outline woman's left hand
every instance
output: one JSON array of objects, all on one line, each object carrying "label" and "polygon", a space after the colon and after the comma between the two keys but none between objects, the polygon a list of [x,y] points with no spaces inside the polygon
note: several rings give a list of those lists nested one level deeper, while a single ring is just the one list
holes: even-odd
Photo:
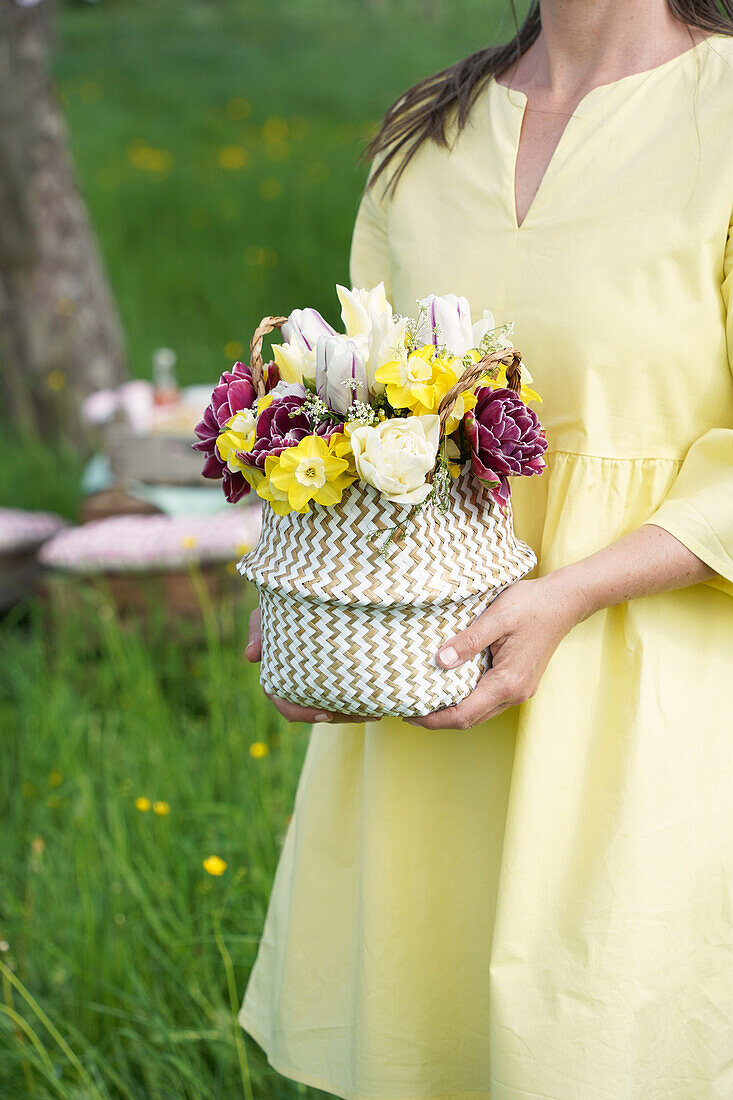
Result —
[{"label": "woman's left hand", "polygon": [[485,673],[472,693],[458,704],[425,716],[407,719],[411,724],[430,729],[467,729],[495,716],[507,708],[526,701],[534,695],[542,675],[555,649],[572,627],[585,618],[589,610],[580,588],[570,580],[573,571],[567,569],[536,579],[518,581],[503,591],[471,626],[444,644],[438,652],[437,661],[442,668],[455,668],[490,647],[493,667]]}]

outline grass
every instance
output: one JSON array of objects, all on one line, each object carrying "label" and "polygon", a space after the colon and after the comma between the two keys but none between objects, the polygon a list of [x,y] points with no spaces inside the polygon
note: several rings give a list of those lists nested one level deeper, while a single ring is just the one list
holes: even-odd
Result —
[{"label": "grass", "polygon": [[[162,616],[144,630],[141,624],[122,626],[104,595],[87,589],[72,615],[34,608],[24,622],[6,622],[0,643],[0,721],[4,745],[1,799],[5,842],[0,850],[0,978],[0,1094],[4,1096],[182,1098],[293,1095],[297,1090],[269,1070],[258,1048],[241,1034],[234,1017],[256,949],[272,878],[305,745],[305,731],[284,725],[257,688],[256,670],[243,661],[245,605],[209,619],[207,628],[167,624]],[[201,863],[214,853],[229,865],[220,878],[206,873]]]},{"label": "grass", "polygon": [[[200,627],[167,624],[161,615],[148,624],[120,624],[105,594],[76,584],[70,611],[55,612],[36,604],[0,621],[3,843],[0,855],[0,1097],[184,1100],[318,1096],[274,1073],[234,1019],[254,956],[308,734],[283,724],[259,691],[256,671],[243,662],[246,607],[221,609]],[[312,303],[335,322],[333,285],[348,278],[348,244],[366,169],[354,164],[379,115],[407,84],[494,39],[503,5],[477,0],[446,0],[431,19],[425,0],[154,0],[107,0],[91,6],[66,0],[55,65],[77,167],[125,326],[132,374],[148,376],[152,350],[166,344],[177,350],[182,382],[209,382],[241,352],[261,315]],[[0,504],[77,512],[81,461],[74,452],[19,437],[5,427]],[[201,863],[213,853],[229,865],[221,877],[209,875]],[[169,814],[136,808],[138,798],[169,804]],[[266,755],[252,756],[251,744],[267,745]]]}]

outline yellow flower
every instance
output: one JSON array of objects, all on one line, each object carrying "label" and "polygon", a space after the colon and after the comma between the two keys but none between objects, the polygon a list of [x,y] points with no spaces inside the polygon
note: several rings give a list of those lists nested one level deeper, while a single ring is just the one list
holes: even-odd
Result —
[{"label": "yellow flower", "polygon": [[203,861],[203,867],[209,875],[218,877],[224,874],[228,865],[222,858],[216,855],[211,855]]},{"label": "yellow flower", "polygon": [[63,780],[63,775],[58,769],[54,769],[49,775],[48,780],[50,786],[55,788],[60,786]]},{"label": "yellow flower", "polygon": [[243,353],[243,345],[238,340],[230,340],[223,346],[223,355],[229,360],[238,360]]},{"label": "yellow flower", "polygon": [[252,757],[256,759],[262,758],[268,754],[269,748],[266,743],[258,741],[251,744],[249,748],[249,752]]},{"label": "yellow flower", "polygon": [[[405,359],[392,360],[376,370],[375,380],[386,385],[387,400],[394,409],[408,408],[417,416],[437,413],[442,399],[461,377],[465,369],[461,357],[437,354],[434,345],[426,345],[412,353]],[[467,392],[460,395],[446,427],[448,433],[454,431],[467,411],[475,405],[476,400],[472,393]]]},{"label": "yellow flower", "polygon": [[240,146],[233,145],[224,147],[219,154],[219,163],[220,167],[226,170],[239,170],[245,166],[247,159],[247,151]]},{"label": "yellow flower", "polygon": [[[280,494],[287,494],[288,510],[307,511],[311,500],[326,507],[340,502],[344,489],[353,482],[354,476],[349,473],[349,460],[337,456],[333,447],[320,436],[310,435],[301,440],[297,445],[283,451],[268,471],[266,462],[267,477],[272,490]],[[263,496],[260,486],[258,493]],[[283,503],[283,496],[278,499]]]},{"label": "yellow flower", "polygon": [[228,420],[216,441],[216,448],[220,457],[227,465],[231,472],[244,472],[248,469],[237,457],[238,452],[251,450],[254,444],[256,414],[254,410],[246,409],[238,412]]},{"label": "yellow flower", "polygon": [[59,391],[65,387],[67,379],[63,371],[57,369],[50,371],[46,377],[46,383],[49,389],[55,392]]},{"label": "yellow flower", "polygon": [[146,797],[138,797],[135,801],[135,806],[137,810],[143,813],[148,812],[151,808],[152,802]]},{"label": "yellow flower", "polygon": [[276,514],[283,516],[294,510],[304,513],[309,510],[307,503],[303,508],[293,509],[290,504],[287,491],[281,491],[274,486],[270,479],[271,473],[279,467],[279,456],[268,456],[265,460],[265,472],[256,484],[252,483],[258,496],[269,503]]},{"label": "yellow flower", "polygon": [[167,816],[170,812],[170,805],[166,801],[158,800],[153,803],[153,812],[159,816]]}]

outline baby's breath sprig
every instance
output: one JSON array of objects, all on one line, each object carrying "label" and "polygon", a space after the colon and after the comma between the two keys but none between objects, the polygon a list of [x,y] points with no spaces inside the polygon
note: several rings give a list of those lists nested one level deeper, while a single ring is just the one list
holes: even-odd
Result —
[{"label": "baby's breath sprig", "polygon": [[343,418],[334,412],[314,393],[308,393],[305,398],[302,410],[297,408],[290,411],[290,416],[299,415],[303,410],[315,426],[324,421],[342,420]]},{"label": "baby's breath sprig", "polygon": [[505,341],[514,335],[514,323],[512,322],[488,331],[483,337],[479,346],[484,353],[491,353],[499,351],[506,346]]},{"label": "baby's breath sprig", "polygon": [[370,405],[357,400],[350,406],[348,419],[350,423],[356,422],[361,426],[375,426],[379,421],[379,417],[376,411]]},{"label": "baby's breath sprig", "polygon": [[427,307],[420,303],[417,318],[408,318],[405,333],[405,344],[408,355],[411,354],[421,346],[418,340],[418,333],[425,323],[427,315]]},{"label": "baby's breath sprig", "polygon": [[[374,544],[380,557],[384,558],[388,557],[390,546],[395,542],[401,540],[404,536],[407,528],[414,518],[425,506],[425,502],[412,506],[404,519],[400,523],[373,532],[366,536],[366,541]],[[379,539],[385,540],[379,545]],[[431,500],[432,494],[426,499]]]},{"label": "baby's breath sprig", "polygon": [[448,465],[445,451],[441,451],[438,455],[436,466],[433,473],[432,490],[425,503],[433,505],[444,515],[450,505],[450,489],[452,478]]}]

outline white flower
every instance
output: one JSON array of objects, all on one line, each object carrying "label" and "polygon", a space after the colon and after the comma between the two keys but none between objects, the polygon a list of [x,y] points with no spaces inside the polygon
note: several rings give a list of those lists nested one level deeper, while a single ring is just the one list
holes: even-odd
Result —
[{"label": "white flower", "polygon": [[306,394],[306,388],[300,383],[289,383],[281,379],[270,392],[273,399],[279,399],[287,396],[296,395],[304,398]]},{"label": "white flower", "polygon": [[371,315],[371,328],[366,346],[365,356],[369,391],[373,394],[384,392],[386,385],[375,381],[376,370],[390,361],[406,359],[405,336],[408,317],[395,318],[391,313],[372,313]]},{"label": "white flower", "polygon": [[395,503],[412,505],[423,503],[431,491],[431,485],[426,482],[426,476],[434,469],[440,437],[440,421],[436,414],[387,419],[375,427],[365,425],[350,429],[350,439],[360,480],[373,486]]},{"label": "white flower", "polygon": [[479,347],[485,335],[496,327],[494,317],[492,312],[488,310],[484,310],[482,314],[482,318],[472,326],[472,331],[473,347]]},{"label": "white flower", "polygon": [[357,344],[346,336],[336,335],[328,337],[320,336],[316,346],[316,391],[319,398],[335,413],[345,415],[356,400],[363,403],[368,402],[367,376],[365,363]]},{"label": "white flower", "polygon": [[273,345],[273,354],[282,378],[285,382],[294,383],[304,380],[314,382],[316,374],[316,344],[319,336],[335,336],[335,331],[314,308],[292,310],[286,322],[280,327],[285,343],[281,345]]},{"label": "white flower", "polygon": [[345,286],[337,285],[336,290],[342,306],[341,316],[347,335],[353,338],[361,333],[366,336],[370,335],[372,324],[372,314],[386,314],[392,317],[392,308],[386,297],[384,283],[380,282],[377,286],[369,290],[356,288],[349,290]]},{"label": "white flower", "polygon": [[470,307],[466,298],[451,294],[440,296],[432,294],[420,300],[419,304],[425,307],[426,315],[417,333],[418,342],[425,344],[431,343],[437,346],[446,346],[453,355],[462,356],[475,346],[473,338]]}]

